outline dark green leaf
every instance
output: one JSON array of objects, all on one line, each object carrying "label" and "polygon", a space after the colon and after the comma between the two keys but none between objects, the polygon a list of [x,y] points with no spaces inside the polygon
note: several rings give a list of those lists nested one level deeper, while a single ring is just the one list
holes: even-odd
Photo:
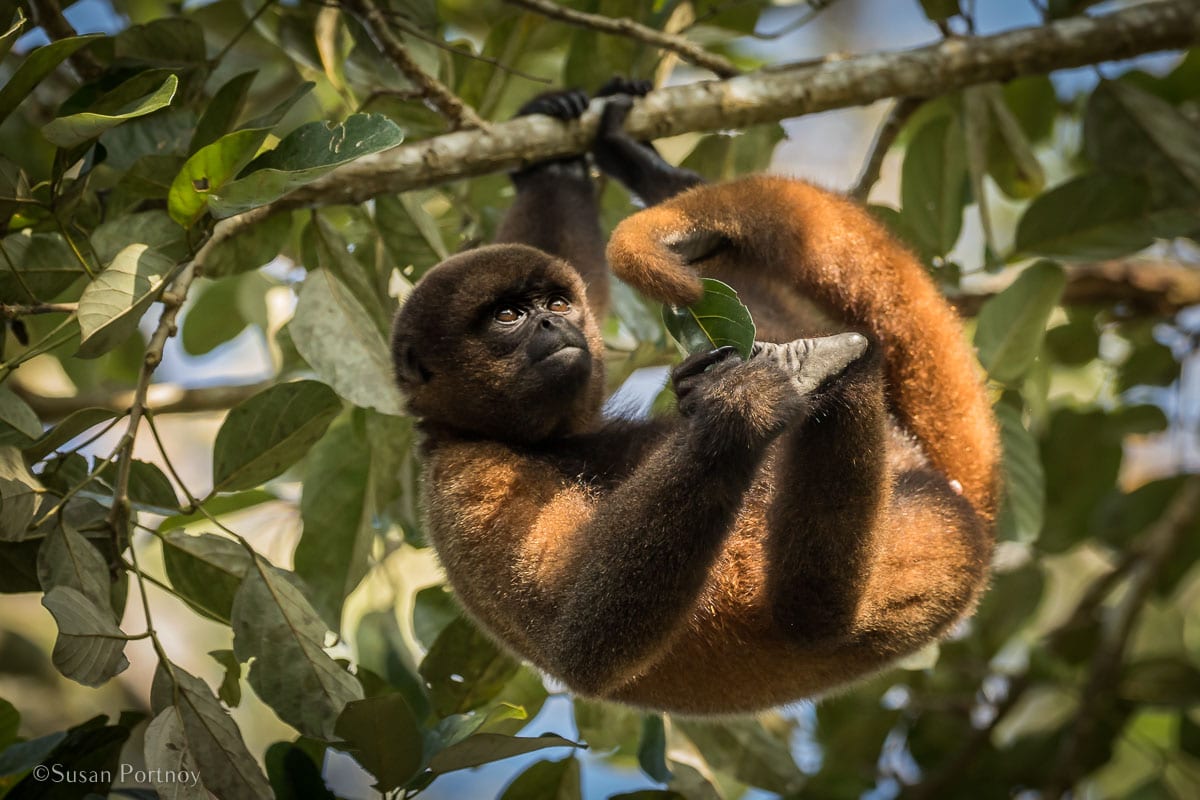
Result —
[{"label": "dark green leaf", "polygon": [[370,460],[367,455],[371,447],[362,424],[357,424],[351,415],[342,415],[311,450],[307,461],[300,507],[303,531],[294,556],[294,569],[312,590],[314,603],[332,629],[339,630],[343,601],[367,573],[371,547],[375,539],[374,504],[371,489]]},{"label": "dark green leaf", "polygon": [[136,76],[100,99],[93,110],[59,117],[43,127],[42,132],[46,139],[63,148],[72,148],[99,136],[105,131],[133,118],[144,116],[169,105],[174,97],[178,84],[178,78],[170,73],[165,79],[150,76],[161,83],[146,94],[146,77]]},{"label": "dark green leaf", "polygon": [[147,770],[160,798],[167,800],[206,800],[211,796],[202,783],[180,780],[176,776],[199,775],[198,767],[189,749],[184,725],[179,709],[172,706],[160,712],[147,726],[144,736],[144,752]]},{"label": "dark green leaf", "polygon": [[695,171],[711,181],[729,180],[767,169],[777,144],[785,138],[785,132],[778,123],[755,126],[736,134],[720,133],[706,135],[679,166]]},{"label": "dark green leaf", "polygon": [[958,4],[958,0],[920,0],[921,5],[926,17],[932,21],[938,22],[946,20],[961,13]]},{"label": "dark green leaf", "polygon": [[323,650],[327,628],[309,602],[283,571],[260,561],[245,574],[234,600],[232,615],[235,654],[239,661],[246,662],[253,658],[247,679],[258,695],[286,722],[307,735],[328,740],[333,736],[336,720],[348,703],[362,698],[363,692],[358,682]]},{"label": "dark green leaf", "polygon": [[213,476],[214,491],[229,491],[252,488],[278,475],[301,458],[324,433],[329,424],[341,409],[341,402],[328,386],[314,381],[298,381],[268,388],[231,410],[218,433],[214,447]]},{"label": "dark green leaf", "polygon": [[1025,211],[1018,225],[1014,244],[1017,252],[1067,258],[1090,259],[1114,258],[1143,249],[1153,242],[1157,228],[1156,215],[1149,210],[1149,192],[1145,183],[1136,179],[1099,173],[1074,179],[1053,188],[1033,201]]},{"label": "dark green leaf", "polygon": [[180,529],[164,533],[162,540],[163,556],[167,577],[177,592],[201,611],[227,624],[231,618],[233,599],[250,564],[250,556],[242,545],[230,539],[212,534],[188,535]]},{"label": "dark green leaf", "polygon": [[130,665],[124,654],[126,637],[113,620],[111,609],[101,607],[77,590],[68,586],[59,585],[50,589],[42,598],[42,604],[54,617],[58,627],[58,634],[52,654],[53,663],[63,675],[86,686],[99,686],[126,669]]},{"label": "dark green leaf", "polygon": [[404,275],[414,280],[447,256],[448,252],[434,219],[421,204],[423,194],[418,192],[409,192],[399,195],[385,195],[375,199],[375,220],[380,236],[391,258],[392,265],[400,269]]},{"label": "dark green leaf", "polygon": [[1010,383],[1020,378],[1030,367],[1040,352],[1047,322],[1065,287],[1066,279],[1061,267],[1050,261],[1039,261],[1022,272],[1009,287],[985,303],[979,314],[975,340],[981,362],[992,378],[1002,382]]},{"label": "dark green leaf", "polygon": [[665,784],[673,778],[666,759],[667,743],[664,722],[662,715],[649,713],[644,716],[638,750],[638,760],[643,772],[655,780]]},{"label": "dark green leaf", "polygon": [[235,278],[214,282],[208,282],[193,288],[191,294],[195,299],[188,308],[183,320],[181,341],[186,352],[190,355],[202,355],[233,339],[245,329],[247,322],[237,311],[236,300],[240,284]]},{"label": "dark green leaf", "polygon": [[1180,658],[1160,657],[1129,664],[1124,670],[1117,691],[1121,698],[1139,705],[1156,705],[1185,708],[1200,704],[1200,669]]},{"label": "dark green leaf", "polygon": [[163,533],[214,517],[219,517],[279,499],[275,494],[261,489],[252,490],[210,498],[200,505],[205,511],[191,514],[169,517],[159,526],[159,532]]},{"label": "dark green leaf", "polygon": [[415,596],[413,612],[413,626],[416,639],[424,648],[429,649],[449,623],[461,615],[461,611],[452,594],[444,584],[439,584],[419,590]]},{"label": "dark green leaf", "polygon": [[685,308],[664,306],[662,311],[664,323],[671,334],[684,348],[689,353],[702,352],[726,345],[734,346],[744,358],[748,358],[754,343],[755,327],[749,311],[740,301],[736,292],[729,286],[715,279],[703,278],[704,294],[696,304]]},{"label": "dark green leaf", "polygon": [[355,649],[358,655],[359,675],[366,669],[381,677],[389,688],[399,690],[405,697],[415,716],[422,721],[430,714],[430,704],[423,680],[418,676],[416,667],[392,609],[388,608],[365,614],[360,621],[354,635]]},{"label": "dark green leaf", "polygon": [[420,667],[420,673],[430,685],[435,712],[440,716],[466,712],[479,707],[495,697],[518,671],[519,664],[464,617],[458,617],[445,628],[431,647]]},{"label": "dark green leaf", "polygon": [[381,290],[381,282],[377,280],[372,270],[352,255],[348,243],[324,217],[315,215],[314,224],[307,229],[312,232],[319,267],[330,272],[352,294],[354,298],[369,315],[382,335],[389,337],[394,308]]},{"label": "dark green leaf", "polygon": [[313,740],[301,738],[295,743],[277,742],[268,748],[264,759],[276,800],[339,800],[325,786],[319,765],[323,762],[324,745]]},{"label": "dark green leaf", "polygon": [[177,17],[152,20],[143,25],[134,25],[119,33],[114,40],[114,55],[118,60],[162,66],[184,66],[202,64],[206,59],[203,29],[194,21]]},{"label": "dark green leaf", "polygon": [[249,174],[233,182],[221,182],[210,187],[208,197],[209,207],[217,217],[230,216],[268,203],[350,161],[395,146],[403,141],[403,131],[388,118],[377,114],[354,114],[339,124],[314,122],[303,125],[284,138],[276,148],[255,159],[248,167]]},{"label": "dark green leaf", "polygon": [[51,531],[43,541],[38,553],[38,575],[43,591],[48,591],[57,586],[69,587],[78,591],[98,608],[107,611],[112,620],[112,611],[110,603],[110,578],[108,564],[99,551],[83,536],[68,524],[64,523]]},{"label": "dark green leaf", "polygon": [[750,785],[781,794],[797,791],[804,782],[804,777],[791,757],[786,738],[769,732],[758,719],[725,720],[719,723],[674,719],[674,724],[693,742],[709,764],[715,769],[728,771],[739,780]]},{"label": "dark green leaf", "polygon": [[27,403],[4,386],[0,386],[0,442],[11,436],[14,443],[24,447],[42,435],[42,425],[36,413]]},{"label": "dark green leaf", "polygon": [[254,71],[246,71],[234,77],[221,86],[206,107],[197,124],[187,150],[189,156],[232,130],[244,107],[250,86],[258,72]]},{"label": "dark green leaf", "polygon": [[501,796],[499,800],[581,800],[580,767],[577,759],[572,757],[559,761],[539,761],[516,777]]},{"label": "dark green leaf", "polygon": [[92,428],[114,419],[118,416],[115,411],[105,408],[85,408],[72,413],[24,449],[24,455],[32,462],[40,461],[59,448]]},{"label": "dark green leaf", "polygon": [[335,733],[358,762],[376,778],[376,789],[386,792],[403,785],[416,775],[423,765],[423,734],[419,724],[403,695],[392,693],[349,702],[336,721]]},{"label": "dark green leaf", "polygon": [[205,275],[212,278],[219,278],[244,273],[266,265],[278,256],[286,245],[292,230],[292,215],[284,213],[274,214],[243,229],[233,236],[220,241],[209,253],[205,262]]},{"label": "dark green leaf", "polygon": [[0,541],[19,541],[27,537],[27,529],[37,508],[38,496],[45,488],[29,471],[19,450],[10,445],[0,445]]},{"label": "dark green leaf", "polygon": [[218,689],[218,697],[225,705],[231,708],[237,707],[240,703],[241,697],[241,665],[231,649],[212,650],[207,653],[222,666],[224,670],[222,681]]},{"label": "dark green leaf", "polygon": [[4,268],[0,269],[0,296],[7,302],[31,303],[49,301],[85,274],[65,239],[59,234],[21,232],[7,236],[0,243]]},{"label": "dark green leaf", "polygon": [[[271,795],[270,788],[258,764],[248,750],[237,726],[222,707],[206,683],[173,664],[160,664],[153,686],[152,704],[159,716],[174,711],[181,724],[186,757],[195,764],[205,788],[223,800],[260,800]],[[154,760],[172,758],[172,751],[153,756]],[[147,735],[147,751],[152,746]],[[177,732],[171,741],[178,740]]]},{"label": "dark green leaf", "polygon": [[938,117],[929,122],[914,135],[905,153],[902,169],[901,197],[902,201],[901,215],[908,227],[919,237],[925,248],[938,255],[944,255],[952,249],[961,232],[963,209],[967,200],[967,179],[966,156],[962,131],[954,117]]},{"label": "dark green leaf", "polygon": [[1045,498],[1045,481],[1036,440],[1026,429],[1022,421],[1020,409],[1003,402],[994,407],[1000,425],[1001,441],[1004,449],[1003,472],[1004,495],[1001,507],[999,526],[1001,540],[1031,543],[1037,539],[1043,524]]},{"label": "dark green leaf", "polygon": [[429,767],[436,773],[445,773],[475,767],[548,748],[567,747],[578,748],[584,745],[553,734],[544,734],[537,737],[518,737],[487,733],[477,733],[436,753],[430,761]]},{"label": "dark green leaf", "polygon": [[43,79],[72,54],[87,45],[103,38],[98,34],[61,39],[35,49],[26,55],[15,72],[11,74],[0,88],[0,123],[4,120],[33,90]]}]

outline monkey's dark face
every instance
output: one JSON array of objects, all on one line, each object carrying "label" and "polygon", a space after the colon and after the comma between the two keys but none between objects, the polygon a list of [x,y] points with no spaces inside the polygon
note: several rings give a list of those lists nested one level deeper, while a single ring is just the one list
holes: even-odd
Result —
[{"label": "monkey's dark face", "polygon": [[393,353],[399,385],[408,399],[409,410],[426,421],[504,441],[529,442],[586,429],[598,412],[603,384],[602,350],[598,331],[587,307],[582,281],[571,267],[537,250],[521,245],[494,245],[454,256],[430,271],[420,282],[399,313],[393,332]]}]

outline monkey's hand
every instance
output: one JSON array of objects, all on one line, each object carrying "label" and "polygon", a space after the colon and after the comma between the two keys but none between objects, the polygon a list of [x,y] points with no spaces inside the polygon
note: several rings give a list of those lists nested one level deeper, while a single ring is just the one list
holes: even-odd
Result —
[{"label": "monkey's hand", "polygon": [[764,445],[776,436],[791,422],[803,414],[806,408],[805,396],[797,389],[793,376],[768,359],[743,361],[733,347],[722,347],[715,350],[690,356],[674,369],[671,377],[681,416],[691,421],[705,451],[714,454],[733,448],[742,451]]},{"label": "monkey's hand", "polygon": [[751,352],[751,361],[764,361],[775,365],[788,374],[796,391],[803,397],[809,397],[829,381],[842,373],[852,364],[859,360],[869,350],[869,340],[861,334],[850,332],[828,336],[798,339],[787,343],[755,342]]},{"label": "monkey's hand", "polygon": [[[538,95],[520,107],[516,116],[524,116],[538,114],[550,116],[565,122],[577,119],[586,111],[589,101],[587,93],[577,89],[568,89],[548,92]],[[576,179],[590,180],[586,157],[575,156],[566,158],[546,160],[532,164],[514,172],[511,176],[519,188],[525,180],[535,175],[566,175]]]}]

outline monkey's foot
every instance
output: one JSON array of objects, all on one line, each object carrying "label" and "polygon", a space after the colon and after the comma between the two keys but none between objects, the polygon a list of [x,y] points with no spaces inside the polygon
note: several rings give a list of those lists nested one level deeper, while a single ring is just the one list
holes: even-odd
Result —
[{"label": "monkey's foot", "polygon": [[787,343],[755,342],[751,354],[751,360],[762,359],[772,362],[791,375],[795,387],[802,396],[810,394],[828,379],[839,374],[868,350],[868,339],[861,334],[851,332],[822,337],[799,339]]}]

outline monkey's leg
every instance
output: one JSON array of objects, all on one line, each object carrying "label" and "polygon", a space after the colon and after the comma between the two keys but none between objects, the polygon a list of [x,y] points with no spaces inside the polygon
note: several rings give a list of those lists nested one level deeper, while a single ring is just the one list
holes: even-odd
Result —
[{"label": "monkey's leg", "polygon": [[767,592],[776,624],[790,636],[807,645],[834,641],[851,629],[873,555],[873,534],[892,492],[886,457],[887,423],[879,349],[859,334],[841,334],[762,348],[760,357],[771,358],[797,376],[793,379],[811,393],[811,411],[803,421],[783,435],[776,462],[775,496],[768,511],[767,566]]}]

